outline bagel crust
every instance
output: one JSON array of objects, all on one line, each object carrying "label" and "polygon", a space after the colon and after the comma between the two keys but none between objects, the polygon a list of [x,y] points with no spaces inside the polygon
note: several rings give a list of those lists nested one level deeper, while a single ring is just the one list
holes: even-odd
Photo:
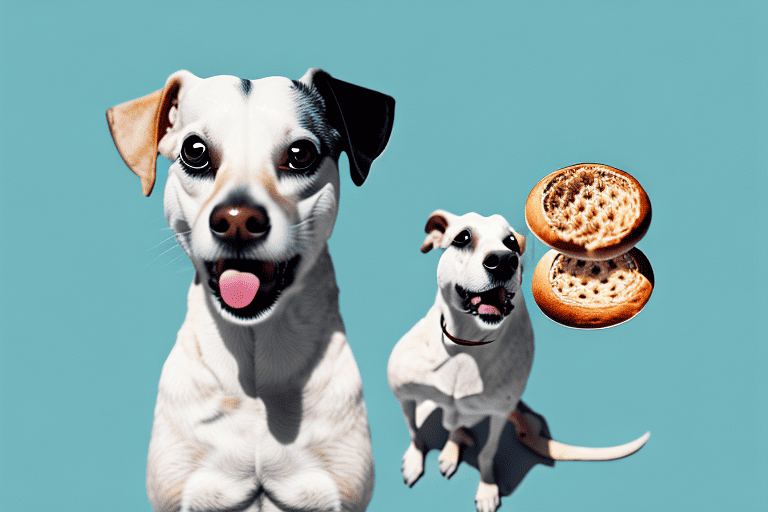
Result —
[{"label": "bagel crust", "polygon": [[532,280],[533,297],[544,314],[558,323],[574,328],[600,328],[612,326],[630,319],[641,311],[650,298],[654,283],[653,271],[645,255],[636,247],[617,257],[600,261],[592,261],[574,258],[551,250],[543,256],[535,268]]},{"label": "bagel crust", "polygon": [[553,172],[537,183],[528,196],[525,210],[526,222],[530,230],[544,243],[564,254],[584,260],[599,260],[613,258],[626,252],[636,244],[647,232],[651,219],[651,206],[648,196],[637,180],[627,173],[609,166],[598,164],[577,164]]}]

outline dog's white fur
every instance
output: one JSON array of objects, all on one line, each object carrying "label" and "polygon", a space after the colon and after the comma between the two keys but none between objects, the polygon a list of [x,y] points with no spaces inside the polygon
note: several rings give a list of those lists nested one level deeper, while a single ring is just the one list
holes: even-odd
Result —
[{"label": "dog's white fur", "polygon": [[[163,90],[111,109],[107,114],[115,141],[126,162],[141,178],[146,196],[154,183],[154,160],[157,152],[172,160],[164,195],[165,215],[179,242],[192,261],[197,274],[188,294],[188,313],[161,374],[148,460],[147,485],[150,500],[156,511],[270,511],[275,510],[364,511],[372,495],[374,474],[369,428],[359,372],[347,341],[338,306],[338,290],[327,244],[336,218],[339,195],[338,155],[341,150],[352,152],[341,126],[332,126],[328,118],[334,99],[322,96],[326,110],[307,100],[306,92],[319,88],[318,77],[327,84],[334,78],[313,68],[297,84],[280,76],[245,82],[229,75],[203,79],[183,70],[171,76]],[[293,279],[273,306],[257,316],[244,318],[227,309],[214,295],[206,262],[228,259],[286,261],[298,255],[300,259]],[[235,246],[224,243],[214,234],[209,223],[213,210],[236,196],[264,209],[269,219],[269,232],[259,244]],[[191,133],[203,136],[215,161],[215,177],[194,176],[178,161],[183,142]],[[308,140],[320,150],[319,162],[311,176],[293,174],[283,167],[287,148],[296,140]],[[374,130],[384,138],[369,159],[376,158],[389,138],[391,115]],[[141,130],[156,131],[155,136],[142,136]],[[355,105],[364,112],[368,105]]]},{"label": "dog's white fur", "polygon": [[[542,455],[558,460],[607,460],[627,456],[642,447],[648,435],[621,447],[601,448],[572,447],[540,437],[537,428],[531,427],[532,418],[526,418],[516,409],[532,367],[534,348],[533,330],[521,290],[522,268],[519,258],[525,250],[525,238],[514,231],[502,216],[483,217],[472,212],[460,217],[439,209],[431,215],[426,227],[427,235],[421,252],[437,248],[445,249],[439,261],[437,272],[438,290],[435,302],[426,315],[395,345],[388,364],[388,377],[391,389],[400,403],[412,441],[403,457],[402,471],[405,483],[411,487],[422,476],[427,448],[419,436],[418,425],[437,406],[443,410],[442,422],[450,435],[438,459],[442,475],[450,478],[458,468],[461,446],[473,442],[467,429],[489,417],[488,439],[478,454],[478,467],[481,478],[475,499],[478,512],[493,512],[500,506],[499,488],[494,480],[493,463],[503,430],[509,420],[513,421],[522,442]],[[475,295],[503,285],[511,307],[502,318],[496,317],[490,322],[466,310],[467,300],[458,295],[456,284]],[[501,282],[483,265],[489,255],[511,258],[517,264],[509,279]],[[471,233],[471,243],[462,248],[455,243],[457,235],[465,231]],[[512,234],[520,250],[515,251],[503,243]],[[466,346],[465,342],[480,343],[484,345]],[[444,319],[446,336],[441,325]]]}]

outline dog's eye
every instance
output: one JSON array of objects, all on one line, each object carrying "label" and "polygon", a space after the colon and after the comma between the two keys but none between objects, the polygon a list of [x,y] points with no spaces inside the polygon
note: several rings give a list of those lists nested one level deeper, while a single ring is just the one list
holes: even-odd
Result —
[{"label": "dog's eye", "polygon": [[288,148],[286,165],[291,170],[301,172],[305,172],[309,170],[315,162],[318,156],[317,151],[313,143],[307,140],[299,140],[295,142]]},{"label": "dog's eye", "polygon": [[517,240],[514,235],[510,235],[503,240],[503,244],[509,249],[519,254],[521,252],[519,244]]},{"label": "dog's eye", "polygon": [[200,137],[196,135],[190,135],[183,143],[180,155],[181,160],[184,165],[191,170],[197,172],[204,171],[210,167],[210,158],[209,151],[206,145]]},{"label": "dog's eye", "polygon": [[472,240],[470,232],[467,230],[463,230],[456,236],[452,242],[452,245],[457,246],[455,247],[461,248],[467,246]]}]

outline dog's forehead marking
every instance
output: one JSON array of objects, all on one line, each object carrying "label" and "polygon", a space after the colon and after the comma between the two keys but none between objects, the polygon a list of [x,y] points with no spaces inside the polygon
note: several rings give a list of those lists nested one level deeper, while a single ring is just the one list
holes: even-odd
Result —
[{"label": "dog's forehead marking", "polygon": [[252,84],[250,80],[246,79],[241,79],[240,87],[243,94],[246,98],[248,97],[252,89]]},{"label": "dog's forehead marking", "polygon": [[249,80],[227,75],[221,75],[202,80],[194,84],[184,95],[182,106],[190,120],[201,118],[210,119],[226,119],[228,123],[235,124],[246,120],[257,121],[260,115],[269,114],[274,118],[279,116],[285,120],[296,122],[299,117],[292,80],[282,77],[270,77],[257,80]]}]

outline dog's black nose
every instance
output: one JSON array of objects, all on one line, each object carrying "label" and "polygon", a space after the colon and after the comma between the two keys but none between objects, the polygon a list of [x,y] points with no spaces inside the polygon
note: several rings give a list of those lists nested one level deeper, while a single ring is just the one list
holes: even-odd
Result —
[{"label": "dog's black nose", "polygon": [[512,277],[518,265],[519,261],[518,256],[512,252],[503,252],[499,253],[490,253],[484,258],[483,265],[488,272],[496,279],[500,281],[507,281]]},{"label": "dog's black nose", "polygon": [[211,232],[217,237],[238,249],[241,249],[265,237],[269,231],[270,227],[269,218],[266,211],[263,207],[249,204],[243,201],[238,201],[219,205],[212,211],[209,221]]}]

